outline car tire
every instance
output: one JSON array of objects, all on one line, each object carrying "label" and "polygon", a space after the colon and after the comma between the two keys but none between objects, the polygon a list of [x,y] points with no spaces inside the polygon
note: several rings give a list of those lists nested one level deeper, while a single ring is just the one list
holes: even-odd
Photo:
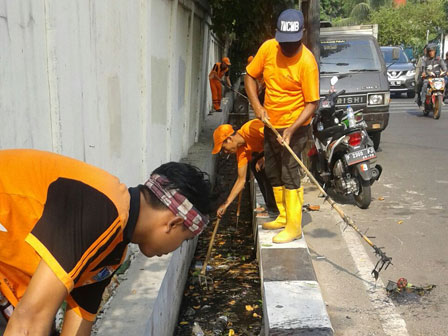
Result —
[{"label": "car tire", "polygon": [[381,138],[381,132],[373,132],[375,133],[370,133],[369,135],[373,142],[374,148],[376,150],[378,150]]},{"label": "car tire", "polygon": [[415,96],[415,91],[408,91],[407,94],[407,98],[414,98]]}]

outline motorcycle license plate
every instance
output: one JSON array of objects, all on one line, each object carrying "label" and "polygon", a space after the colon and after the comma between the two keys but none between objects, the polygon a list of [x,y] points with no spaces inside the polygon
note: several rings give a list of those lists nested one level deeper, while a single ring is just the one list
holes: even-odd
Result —
[{"label": "motorcycle license plate", "polygon": [[348,166],[352,165],[365,161],[375,158],[376,158],[376,153],[373,147],[369,147],[358,151],[345,154],[345,159],[347,163]]}]

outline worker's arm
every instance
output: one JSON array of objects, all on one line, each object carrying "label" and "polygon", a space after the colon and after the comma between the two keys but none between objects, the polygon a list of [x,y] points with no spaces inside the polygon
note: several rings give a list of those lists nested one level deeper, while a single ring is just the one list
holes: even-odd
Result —
[{"label": "worker's arm", "polygon": [[68,309],[65,314],[63,326],[61,336],[70,336],[74,335],[79,336],[89,336],[91,333],[91,329],[93,325],[93,322],[85,320],[77,314],[71,309]]},{"label": "worker's arm", "polygon": [[7,325],[4,336],[29,335],[49,335],[57,311],[68,293],[65,286],[44,261],[41,260],[34,274],[24,295],[19,302],[12,315]]},{"label": "worker's arm", "polygon": [[[310,102],[306,103],[303,111],[292,125],[284,130],[283,135],[283,139],[288,145],[290,144],[290,140],[295,131],[314,115],[315,112],[319,105],[319,101],[313,101],[315,102]],[[281,144],[281,139],[279,139],[279,140]]]},{"label": "worker's arm", "polygon": [[243,189],[245,184],[247,171],[247,167],[248,165],[247,164],[243,166],[238,168],[238,176],[236,181],[226,201],[218,208],[217,212],[217,216],[220,218],[223,216],[227,209],[227,208],[239,194]]},{"label": "worker's arm", "polygon": [[249,99],[250,103],[252,106],[254,110],[256,117],[261,120],[268,119],[267,113],[265,109],[261,104],[258,98],[258,90],[257,83],[256,79],[255,79],[248,74],[246,74],[244,79],[245,89]]},{"label": "worker's arm", "polygon": [[226,81],[229,87],[231,87],[230,76],[228,75],[226,75]]}]

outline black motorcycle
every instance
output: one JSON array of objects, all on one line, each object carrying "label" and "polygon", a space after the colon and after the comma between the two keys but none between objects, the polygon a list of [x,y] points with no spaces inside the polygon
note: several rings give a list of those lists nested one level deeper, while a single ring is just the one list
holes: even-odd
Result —
[{"label": "black motorcycle", "polygon": [[331,88],[329,94],[323,98],[312,122],[314,145],[308,153],[311,163],[311,170],[316,179],[326,188],[332,188],[338,193],[344,195],[353,195],[357,206],[363,209],[368,208],[371,202],[371,185],[380,177],[382,170],[381,165],[375,165],[376,154],[373,144],[366,131],[367,126],[363,118],[362,110],[354,112],[349,105],[345,110],[336,108],[338,96],[345,93],[345,89],[335,93],[334,87],[338,79],[334,76],[331,80]]}]

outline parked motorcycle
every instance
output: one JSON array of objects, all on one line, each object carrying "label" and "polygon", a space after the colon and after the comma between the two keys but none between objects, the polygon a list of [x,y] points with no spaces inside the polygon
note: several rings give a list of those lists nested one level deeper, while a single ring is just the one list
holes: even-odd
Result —
[{"label": "parked motorcycle", "polygon": [[439,119],[441,114],[444,96],[445,88],[445,72],[438,73],[430,72],[427,78],[428,80],[428,84],[424,104],[423,114],[426,116],[431,112],[433,112],[433,119]]},{"label": "parked motorcycle", "polygon": [[331,79],[331,88],[329,94],[322,99],[318,110],[312,122],[314,146],[310,150],[308,154],[311,162],[311,171],[318,181],[326,188],[331,187],[338,193],[344,195],[353,195],[357,206],[363,209],[368,208],[371,202],[371,185],[380,177],[382,170],[381,165],[375,165],[376,153],[373,147],[373,143],[366,131],[367,126],[363,118],[362,110],[354,112],[349,105],[346,110],[342,109],[336,109],[336,103],[339,95],[344,94],[345,90],[335,92],[334,86],[338,80],[336,76]]}]

